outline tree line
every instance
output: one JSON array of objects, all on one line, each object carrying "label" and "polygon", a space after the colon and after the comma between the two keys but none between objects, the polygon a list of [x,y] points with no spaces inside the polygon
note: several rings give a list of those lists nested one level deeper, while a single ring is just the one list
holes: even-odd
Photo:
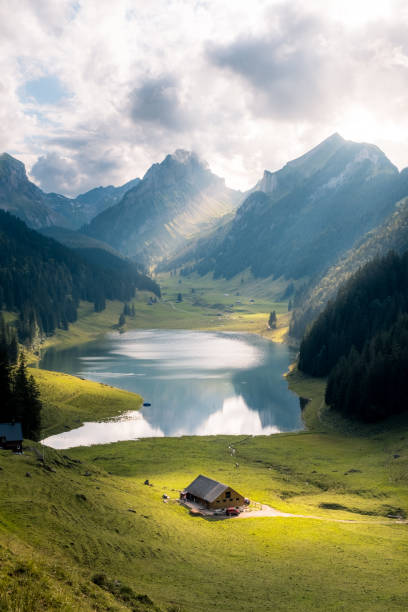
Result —
[{"label": "tree line", "polygon": [[133,297],[136,289],[146,289],[160,296],[160,289],[154,281],[140,272],[135,264],[100,249],[82,249],[77,252],[28,228],[25,223],[8,213],[0,210],[0,309],[19,313],[18,329],[18,341],[29,344],[36,335],[50,335],[58,328],[67,329],[69,324],[75,321],[80,300],[93,302],[95,311],[103,311],[106,301],[114,299],[128,301]]},{"label": "tree line", "polygon": [[330,301],[301,341],[298,368],[313,376],[328,376],[326,392],[326,403],[348,416],[367,421],[374,421],[405,410],[407,385],[408,349],[408,251],[401,256],[391,252],[382,258],[378,257],[364,266],[341,287],[335,300]]}]

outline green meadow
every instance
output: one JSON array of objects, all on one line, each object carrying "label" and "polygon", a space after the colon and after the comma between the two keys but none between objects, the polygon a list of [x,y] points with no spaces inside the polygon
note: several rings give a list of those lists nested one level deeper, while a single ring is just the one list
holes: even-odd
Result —
[{"label": "green meadow", "polygon": [[[291,389],[307,400],[304,412],[305,431],[267,436],[219,436],[146,439],[58,451],[27,441],[23,456],[0,450],[0,610],[150,610],[199,612],[214,608],[226,610],[363,611],[407,610],[406,580],[408,573],[408,446],[407,419],[401,418],[374,426],[356,426],[336,416],[324,405],[324,380],[307,378],[294,369],[286,378]],[[234,285],[207,286],[207,280],[162,277],[163,299],[150,307],[148,294],[140,294],[135,301],[136,318],[127,317],[126,328],[165,327],[248,330],[281,340],[286,332],[287,304],[252,292],[234,298],[242,303],[231,307]],[[43,436],[76,427],[85,420],[101,420],[141,406],[140,396],[75,377],[32,368],[44,403]],[[225,482],[249,498],[295,516],[215,520],[195,517],[177,503],[179,492],[200,473]],[[93,313],[91,306],[83,304],[78,322],[68,332],[58,332],[52,342],[61,347],[89,340],[106,331],[114,329],[123,305],[111,302],[103,313]],[[278,331],[267,331],[267,318],[271,310],[278,312]],[[143,485],[146,478],[153,486]]]},{"label": "green meadow", "polygon": [[[153,294],[138,291],[133,302],[135,309],[135,317],[126,317],[126,323],[120,330],[157,328],[214,330],[223,331],[245,331],[258,333],[277,341],[281,341],[287,331],[288,321],[287,302],[279,301],[277,297],[282,288],[279,282],[272,284],[273,289],[266,290],[266,285],[254,283],[249,277],[242,285],[239,279],[214,281],[206,277],[191,277],[187,278],[162,274],[158,278],[162,291],[162,298],[155,303],[150,303]],[[43,349],[52,346],[66,348],[90,341],[110,331],[118,331],[118,321],[124,305],[117,301],[108,301],[105,311],[94,313],[93,303],[81,302],[78,312],[78,320],[70,326],[68,331],[59,330],[43,344]],[[267,324],[271,310],[275,310],[278,316],[277,330],[269,330]],[[178,294],[181,293],[182,301],[178,302]]]}]

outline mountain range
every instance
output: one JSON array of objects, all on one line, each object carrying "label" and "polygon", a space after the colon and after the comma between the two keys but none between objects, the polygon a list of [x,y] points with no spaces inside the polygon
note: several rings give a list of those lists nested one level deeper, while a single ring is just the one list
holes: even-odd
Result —
[{"label": "mountain range", "polygon": [[47,194],[28,180],[23,163],[6,154],[0,155],[0,206],[23,219],[31,227],[73,248],[108,251],[115,256],[129,256],[147,266],[159,265],[165,269],[175,269],[229,278],[249,270],[253,278],[280,279],[297,290],[291,332],[301,337],[307,324],[321,309],[343,280],[376,254],[392,248],[401,253],[408,245],[408,177],[408,168],[400,172],[376,145],[345,140],[338,134],[333,134],[313,149],[274,172],[267,170],[253,188],[245,193],[228,188],[195,153],[179,150],[150,167],[142,179],[135,179],[119,187],[98,187],[73,199],[56,194]]},{"label": "mountain range", "polygon": [[28,179],[24,164],[7,153],[3,153],[0,157],[0,208],[10,212],[21,219],[34,229],[53,226],[59,226],[75,230],[87,223],[96,215],[119,201],[127,191],[136,185],[140,179],[135,179],[119,187],[107,186],[93,189],[72,199],[56,193],[46,193]]},{"label": "mountain range", "polygon": [[277,172],[265,172],[263,177],[238,209],[233,219],[217,233],[201,241],[174,263],[180,265],[193,261],[192,269],[202,274],[213,272],[215,277],[232,277],[249,268],[255,277],[284,277],[288,279],[314,278],[331,265],[363,235],[379,225],[394,209],[395,203],[407,193],[405,180],[398,170],[375,145],[350,142],[335,134],[301,157],[287,164]]}]

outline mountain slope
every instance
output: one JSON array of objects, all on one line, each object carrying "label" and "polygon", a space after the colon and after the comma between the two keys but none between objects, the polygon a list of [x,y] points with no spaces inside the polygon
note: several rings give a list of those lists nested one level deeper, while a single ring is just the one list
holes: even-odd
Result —
[{"label": "mountain slope", "polygon": [[[292,315],[291,328],[291,335],[298,338],[303,335],[307,326],[319,313],[328,301],[333,298],[340,285],[344,282],[363,265],[377,256],[385,255],[390,249],[400,254],[408,249],[408,198],[406,197],[396,203],[395,208],[382,224],[367,233],[349,250],[336,261],[321,277],[317,279],[296,297],[296,307]],[[408,192],[408,168],[401,172],[399,179],[398,196]]]},{"label": "mountain slope", "polygon": [[75,199],[75,202],[80,206],[84,219],[84,223],[89,223],[94,217],[108,208],[118,203],[126,193],[140,182],[140,178],[136,178],[119,187],[109,186],[104,187],[100,186],[93,189],[83,194],[78,195]]},{"label": "mountain slope", "polygon": [[198,262],[196,269],[201,273],[213,271],[215,276],[229,278],[249,267],[256,277],[266,277],[271,275],[297,279],[307,277],[314,277],[326,269],[360,237],[383,221],[399,198],[399,174],[397,169],[376,146],[345,141],[339,135],[335,134],[303,156],[289,163],[278,172],[265,174],[258,186],[258,190],[251,193],[239,208],[221,241],[216,239],[200,245],[200,251],[195,255]]},{"label": "mountain slope", "polygon": [[391,252],[382,258],[377,257],[361,268],[341,287],[334,301],[328,303],[325,308],[303,338],[300,348],[298,365],[299,369],[313,376],[329,376],[326,392],[326,403],[348,416],[368,421],[375,421],[406,410],[408,351],[408,251],[401,256]]},{"label": "mountain slope", "polygon": [[126,193],[121,202],[98,215],[84,231],[91,236],[107,242],[125,254],[135,257],[145,263],[157,261],[184,243],[187,237],[207,227],[216,220],[233,210],[238,204],[241,194],[226,187],[223,180],[211,173],[207,166],[194,153],[178,150],[173,155],[169,155],[159,164],[155,164],[149,169],[140,183]]},{"label": "mountain slope", "polygon": [[57,226],[48,226],[50,227],[42,228],[39,230],[42,235],[49,237],[72,249],[98,249],[107,251],[118,257],[124,259],[121,254],[108,244],[98,240],[80,232]]},{"label": "mountain slope", "polygon": [[51,334],[58,328],[66,329],[69,323],[76,320],[77,308],[80,300],[93,301],[96,311],[104,310],[106,299],[130,300],[133,296],[136,288],[150,290],[160,296],[160,289],[156,283],[139,272],[135,264],[102,250],[86,249],[80,254],[29,228],[20,220],[6,212],[0,210],[0,309],[17,312],[19,316],[19,335],[21,341],[31,341],[36,335]]}]

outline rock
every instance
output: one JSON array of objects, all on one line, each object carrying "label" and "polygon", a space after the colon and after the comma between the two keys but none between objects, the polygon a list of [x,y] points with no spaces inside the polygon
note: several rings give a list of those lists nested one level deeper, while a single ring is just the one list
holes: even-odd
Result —
[{"label": "rock", "polygon": [[29,478],[31,478],[32,477],[30,472],[26,472],[25,476]]}]

